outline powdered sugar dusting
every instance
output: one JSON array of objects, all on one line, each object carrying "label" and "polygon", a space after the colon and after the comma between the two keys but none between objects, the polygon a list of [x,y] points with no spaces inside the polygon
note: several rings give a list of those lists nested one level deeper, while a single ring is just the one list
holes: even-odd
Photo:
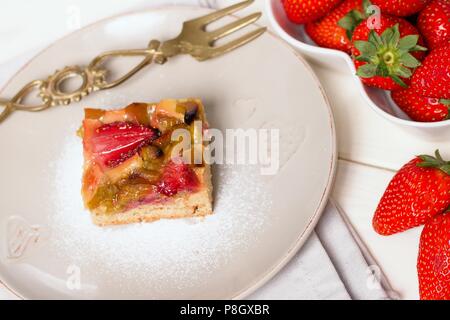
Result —
[{"label": "powdered sugar dusting", "polygon": [[[129,294],[145,294],[150,287],[153,294],[171,289],[176,290],[199,288],[205,285],[209,275],[218,272],[233,262],[235,251],[252,250],[246,246],[263,230],[269,216],[264,210],[271,210],[271,200],[258,166],[215,166],[213,170],[215,192],[214,215],[207,218],[174,220],[163,220],[153,223],[104,228],[96,227],[91,221],[88,213],[83,207],[80,193],[81,183],[82,149],[80,141],[75,137],[67,140],[61,159],[55,165],[56,171],[54,191],[56,211],[48,218],[51,222],[52,236],[51,244],[60,258],[78,266],[87,272],[84,279],[100,287],[109,286]],[[98,279],[109,279],[114,280],[108,283]]]}]

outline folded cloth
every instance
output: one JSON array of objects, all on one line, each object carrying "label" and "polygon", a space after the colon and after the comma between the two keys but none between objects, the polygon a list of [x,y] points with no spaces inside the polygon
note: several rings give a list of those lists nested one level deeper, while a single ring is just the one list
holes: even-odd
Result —
[{"label": "folded cloth", "polygon": [[256,300],[269,300],[273,299],[292,300],[296,299],[307,300],[349,300],[351,297],[326,251],[322,245],[317,233],[313,232],[308,240],[287,266],[280,271],[274,278],[248,298]]},{"label": "folded cloth", "polygon": [[330,200],[315,230],[302,248],[283,270],[269,282],[249,297],[249,299],[346,299],[371,300],[390,299],[377,275],[381,274],[375,266],[369,266],[363,254],[333,201]]},{"label": "folded cloth", "polygon": [[[368,253],[363,254],[346,223],[342,218],[335,204],[330,201],[316,229],[302,248],[292,260],[275,277],[248,298],[253,299],[387,299],[388,295],[384,289],[387,283],[382,284],[374,274],[379,274],[374,266],[369,266],[366,260]],[[176,1],[164,0],[153,0],[149,6],[147,1],[140,3],[136,0],[136,9],[142,9],[163,4],[192,4],[215,8],[227,7],[233,1],[225,0],[180,0]],[[0,66],[0,85],[4,85],[9,78],[34,55],[41,49],[36,48],[11,59],[6,63]],[[124,10],[129,10],[130,1],[124,2],[108,2],[108,6],[122,6]],[[0,283],[0,299],[9,299],[13,297]],[[263,1],[256,1],[251,10],[263,10]],[[48,43],[41,43],[43,48]],[[113,10],[120,11],[120,7]],[[264,17],[260,23],[264,24]],[[96,5],[90,2],[90,6]],[[98,4],[99,8],[104,4]]]},{"label": "folded cloth", "polygon": [[341,278],[349,294],[353,299],[364,300],[371,300],[390,299],[397,298],[397,294],[393,291],[384,276],[381,270],[377,265],[347,219],[345,214],[333,200],[330,200],[324,213],[315,230],[320,241]]}]

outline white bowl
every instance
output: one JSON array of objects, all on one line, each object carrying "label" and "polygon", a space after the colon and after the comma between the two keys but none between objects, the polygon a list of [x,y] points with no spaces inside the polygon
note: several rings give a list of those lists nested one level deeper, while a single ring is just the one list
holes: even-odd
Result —
[{"label": "white bowl", "polygon": [[315,63],[327,67],[330,71],[351,72],[353,76],[355,85],[367,103],[377,114],[407,130],[420,135],[429,140],[438,140],[450,135],[450,120],[430,123],[417,122],[413,121],[392,101],[389,91],[382,90],[365,86],[356,75],[356,70],[351,58],[346,53],[336,50],[318,47],[308,36],[302,25],[298,25],[289,21],[282,6],[281,0],[266,0],[266,10],[271,24],[279,36],[300,51],[306,58]]}]

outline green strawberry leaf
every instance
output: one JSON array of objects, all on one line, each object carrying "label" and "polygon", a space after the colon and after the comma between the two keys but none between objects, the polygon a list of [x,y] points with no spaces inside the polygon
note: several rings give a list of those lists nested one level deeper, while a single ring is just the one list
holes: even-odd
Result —
[{"label": "green strawberry leaf", "polygon": [[370,57],[376,55],[377,51],[377,48],[371,42],[367,41],[355,41],[354,44],[355,47],[360,51],[362,56]]},{"label": "green strawberry leaf", "polygon": [[393,30],[391,38],[388,44],[393,47],[397,47],[399,44],[400,37],[399,24],[396,24],[393,28]]},{"label": "green strawberry leaf", "polygon": [[371,30],[368,37],[368,41],[374,44],[377,48],[383,45],[383,42],[380,36],[373,30]]},{"label": "green strawberry leaf", "polygon": [[419,155],[421,156],[417,156],[423,161],[419,163],[418,162],[417,166],[422,167],[436,167],[442,164],[434,157],[427,155]]},{"label": "green strawberry leaf", "polygon": [[378,68],[374,65],[369,63],[359,67],[356,74],[360,77],[365,78],[370,78],[376,75],[376,68]]},{"label": "green strawberry leaf", "polygon": [[413,56],[410,53],[406,52],[400,58],[400,62],[405,66],[411,68],[415,68],[421,65],[420,61],[419,61]]},{"label": "green strawberry leaf", "polygon": [[396,72],[396,76],[397,75],[403,78],[410,78],[412,75],[412,71],[406,67],[400,66]]},{"label": "green strawberry leaf", "polygon": [[362,55],[360,56],[359,56],[353,59],[355,59],[355,60],[364,62],[371,63],[372,61],[371,62],[371,57],[366,56]]},{"label": "green strawberry leaf", "polygon": [[420,155],[419,158],[421,158],[424,162],[431,163],[436,163],[434,164],[438,163],[438,159],[435,157],[427,155]]},{"label": "green strawberry leaf", "polygon": [[415,46],[409,50],[410,52],[423,51],[428,51],[428,48],[418,45]]},{"label": "green strawberry leaf", "polygon": [[440,99],[440,103],[445,105],[450,106],[450,99]]},{"label": "green strawberry leaf", "polygon": [[362,3],[364,12],[368,12],[369,8],[372,4],[370,0],[363,0],[363,2]]},{"label": "green strawberry leaf", "polygon": [[429,161],[425,162],[426,161],[422,162],[421,162],[416,165],[419,167],[430,168],[434,168],[438,166],[438,164],[437,163],[427,162]]},{"label": "green strawberry leaf", "polygon": [[439,169],[448,175],[450,175],[450,164],[445,165],[441,166],[440,165]]},{"label": "green strawberry leaf", "polygon": [[399,85],[404,88],[407,88],[408,87],[402,79],[398,76],[394,74],[390,76],[393,81]]},{"label": "green strawberry leaf", "polygon": [[382,33],[381,38],[383,45],[387,46],[389,45],[394,33],[394,32],[393,28],[388,28]]},{"label": "green strawberry leaf", "polygon": [[353,26],[354,21],[352,17],[348,15],[352,12],[346,15],[337,22],[338,26],[339,26],[346,30],[349,30],[354,27]]},{"label": "green strawberry leaf", "polygon": [[418,35],[409,35],[400,39],[398,44],[398,48],[405,51],[409,51],[417,45],[419,37]]},{"label": "green strawberry leaf", "polygon": [[439,149],[438,148],[435,152],[435,156],[438,161],[442,163],[446,163],[443,159],[440,153]]},{"label": "green strawberry leaf", "polygon": [[426,162],[422,162],[417,164],[418,167],[429,168],[434,168],[438,167],[438,164],[434,163]]},{"label": "green strawberry leaf", "polygon": [[347,37],[351,40],[353,36],[353,33],[355,29],[365,18],[364,14],[362,13],[358,10],[352,10],[339,20],[337,24],[341,27],[346,30]]}]

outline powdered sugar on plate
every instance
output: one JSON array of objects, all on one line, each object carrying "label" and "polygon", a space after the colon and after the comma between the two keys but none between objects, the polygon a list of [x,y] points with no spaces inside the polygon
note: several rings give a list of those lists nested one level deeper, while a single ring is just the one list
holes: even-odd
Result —
[{"label": "powdered sugar on plate", "polygon": [[[271,211],[271,202],[264,180],[256,166],[231,166],[217,165],[213,168],[215,193],[214,215],[206,218],[174,220],[163,220],[152,223],[103,228],[93,225],[88,212],[84,209],[80,193],[82,157],[81,142],[76,137],[66,140],[64,151],[56,166],[54,193],[56,209],[49,218],[52,235],[51,243],[60,258],[66,260],[68,264],[79,266],[85,280],[91,285],[120,287],[122,291],[139,296],[148,292],[160,297],[169,287],[181,291],[187,288],[200,288],[206,285],[210,275],[233,263],[235,251],[245,252],[249,243],[253,243],[267,222],[267,211]],[[115,283],[105,283],[104,280],[109,278]]]}]

